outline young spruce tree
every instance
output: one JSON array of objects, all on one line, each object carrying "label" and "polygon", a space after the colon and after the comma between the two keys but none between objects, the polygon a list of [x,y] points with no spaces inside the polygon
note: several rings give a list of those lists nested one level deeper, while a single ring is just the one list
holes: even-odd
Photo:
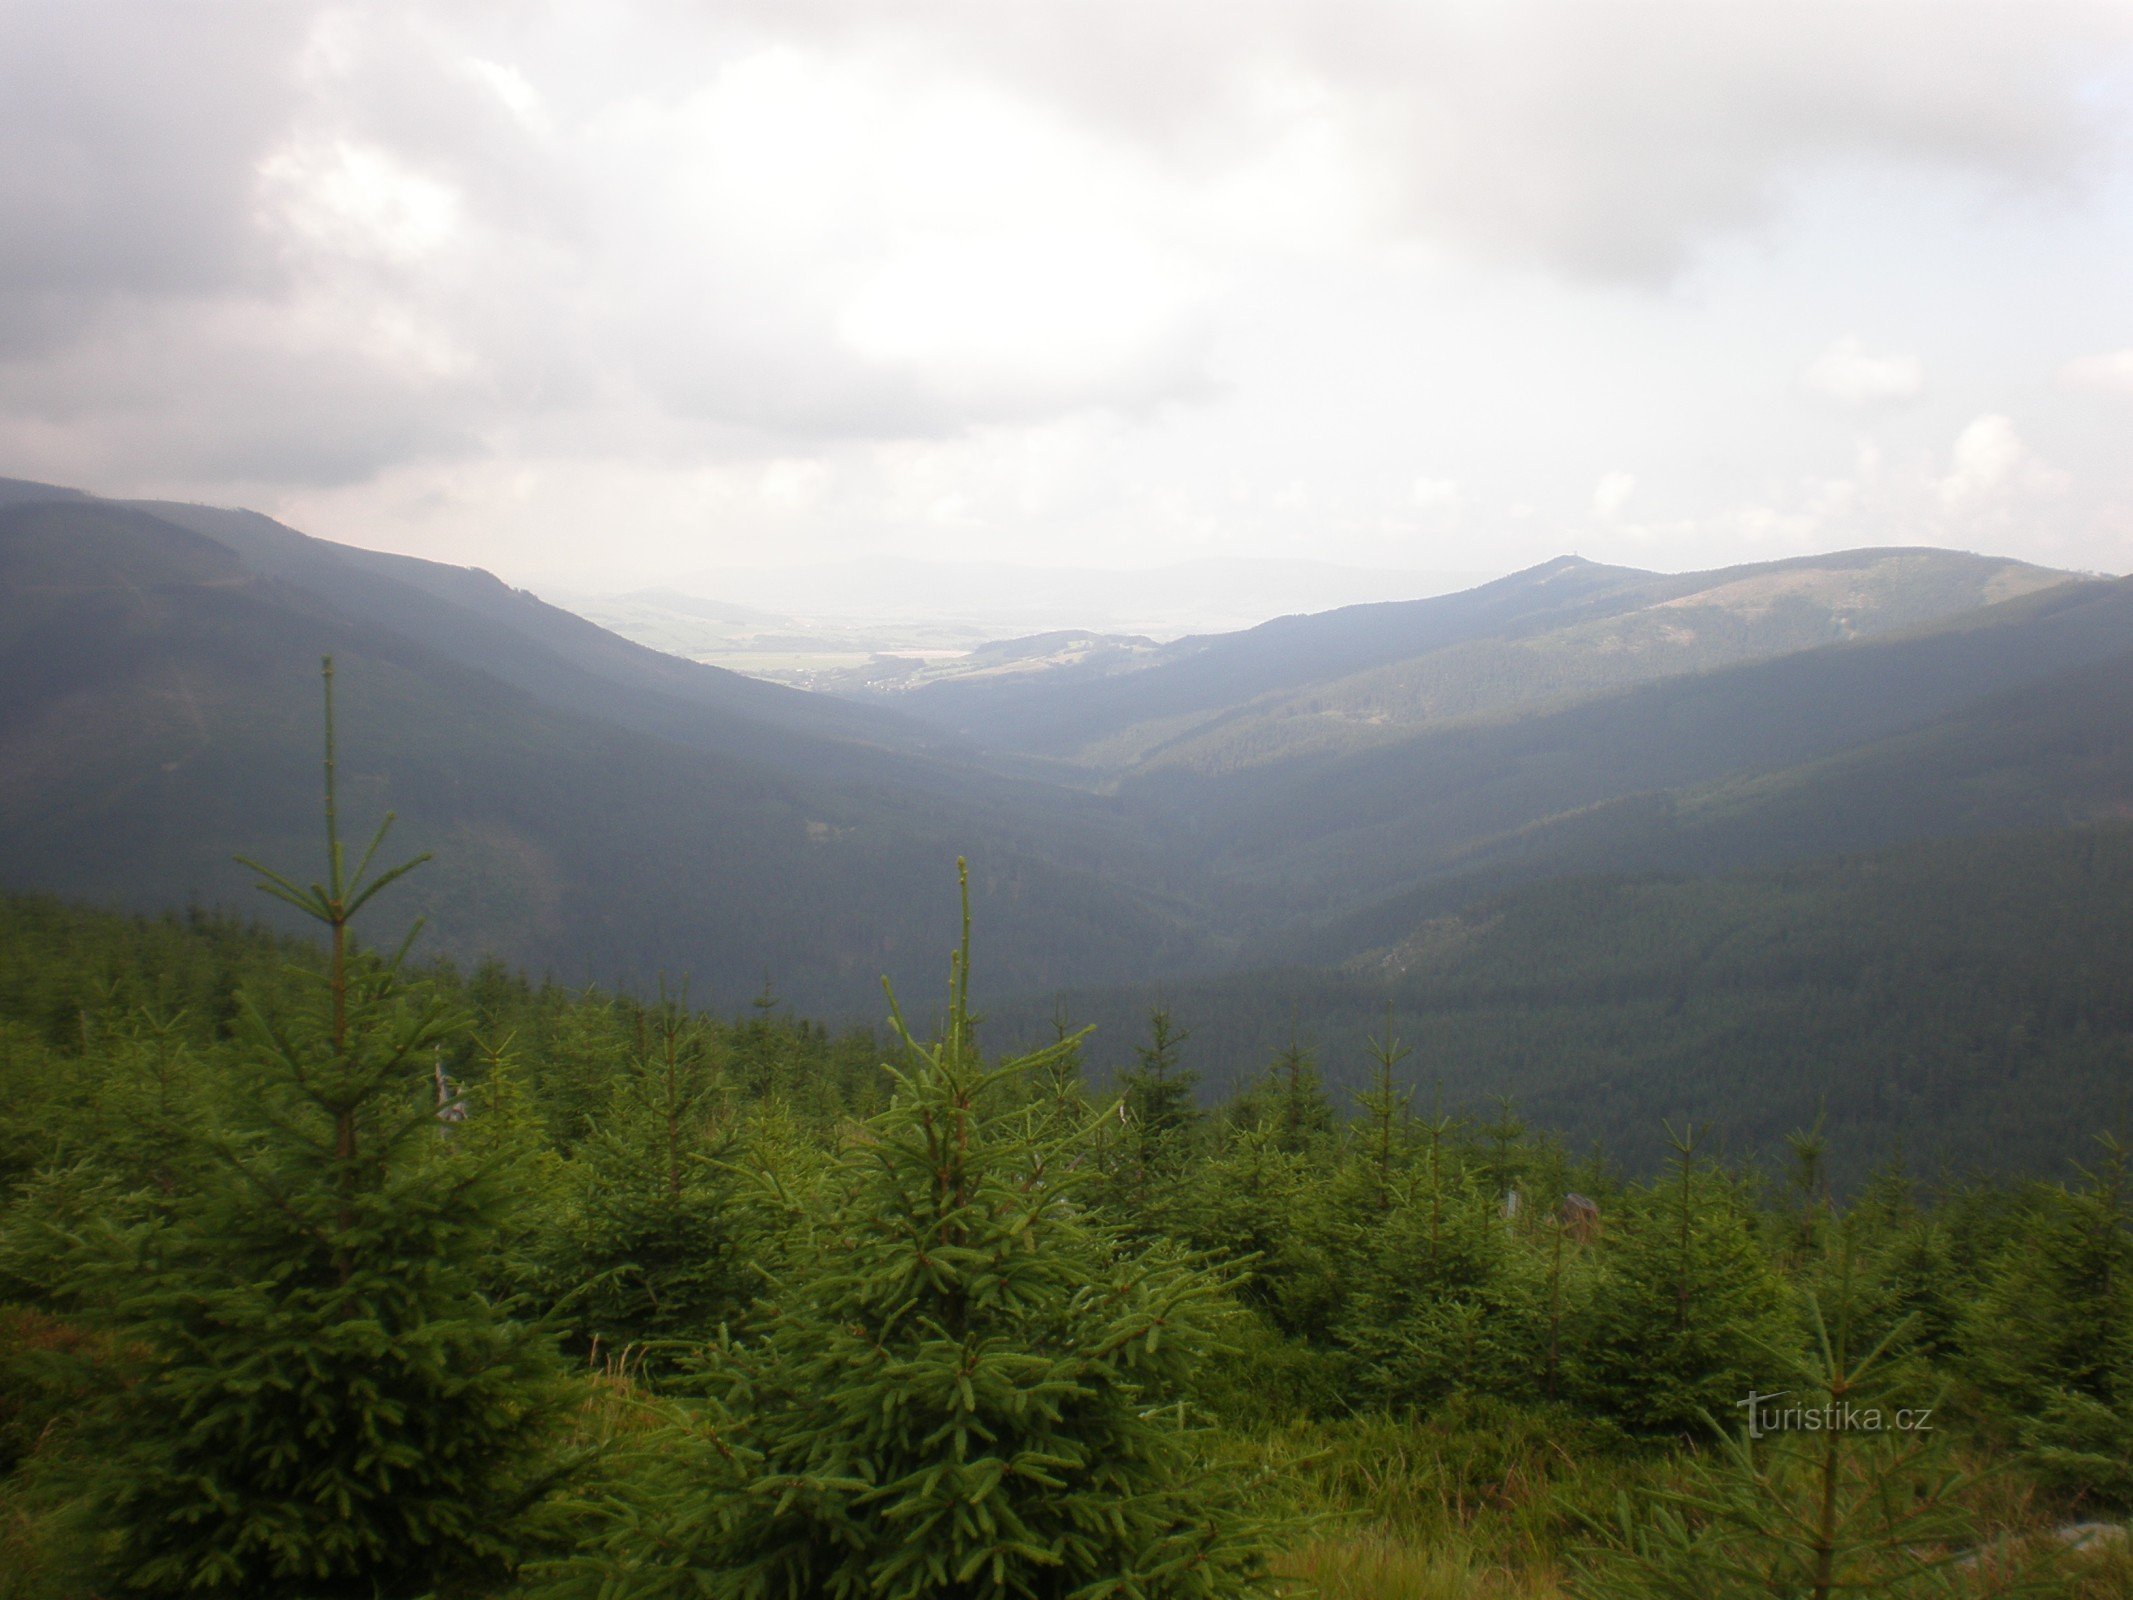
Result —
[{"label": "young spruce tree", "polygon": [[1364,1134],[1358,1145],[1369,1165],[1374,1205],[1381,1214],[1390,1210],[1395,1199],[1395,1180],[1411,1117],[1412,1090],[1399,1086],[1395,1076],[1400,1065],[1413,1051],[1401,1044],[1395,1031],[1393,1005],[1388,1001],[1383,1035],[1369,1040],[1369,1052],[1374,1068],[1369,1087],[1354,1095],[1363,1113]]},{"label": "young spruce tree", "polygon": [[264,888],[324,925],[329,942],[324,970],[292,973],[301,997],[287,1008],[246,1002],[227,1117],[198,1183],[150,1218],[83,1247],[67,1285],[81,1310],[102,1320],[136,1367],[114,1411],[91,1425],[92,1509],[111,1594],[407,1597],[487,1592],[511,1573],[525,1549],[528,1507],[541,1497],[556,1380],[547,1340],[487,1302],[478,1287],[503,1200],[494,1168],[463,1157],[437,1118],[433,1054],[462,1024],[403,964],[413,931],[390,959],[357,949],[349,923],[377,893],[421,861],[371,873],[389,816],[352,872],[346,869],[335,809],[331,659],[326,662],[326,876],[307,888],[260,867]]},{"label": "young spruce tree", "polygon": [[1194,1100],[1199,1074],[1181,1066],[1182,1050],[1190,1035],[1175,1026],[1168,1011],[1160,1006],[1149,1012],[1149,1044],[1136,1047],[1137,1065],[1118,1074],[1125,1133],[1112,1183],[1115,1204],[1139,1227],[1153,1231],[1152,1221],[1167,1210],[1168,1189],[1186,1165],[1201,1116]]},{"label": "young spruce tree", "polygon": [[967,881],[963,941],[955,960],[944,1036],[925,1047],[893,1016],[905,1052],[891,1104],[842,1155],[814,1258],[774,1300],[761,1338],[714,1349],[709,1377],[717,1403],[703,1431],[654,1455],[672,1476],[664,1503],[624,1515],[604,1593],[762,1600],[916,1600],[936,1596],[1159,1600],[1250,1593],[1264,1568],[1262,1536],[1223,1479],[1202,1469],[1183,1397],[1207,1344],[1201,1324],[1218,1287],[1203,1271],[1123,1247],[1079,1210],[1073,1196],[1090,1130],[1061,1135],[1047,1107],[1014,1080],[1043,1077],[1070,1040],[988,1070],[977,1056],[969,1007]]},{"label": "young spruce tree", "polygon": [[2108,1135],[2100,1139],[2106,1158],[2081,1188],[2040,1187],[1973,1306],[1967,1332],[1970,1364],[1986,1395],[2044,1475],[2066,1489],[2085,1491],[2115,1506],[2133,1505],[2133,1213],[2133,1152]]},{"label": "young spruce tree", "polygon": [[663,1372],[673,1347],[699,1345],[749,1302],[751,1282],[743,1267],[743,1208],[722,1158],[728,1153],[722,1062],[704,1026],[678,1001],[663,996],[640,1017],[638,1047],[614,1074],[607,1098],[571,1165],[573,1203],[564,1258],[583,1281],[564,1312],[572,1324],[625,1363]]},{"label": "young spruce tree", "polygon": [[1692,1462],[1680,1486],[1619,1502],[1613,1523],[1574,1556],[1578,1594],[1594,1600],[1891,1600],[1930,1595],[2008,1595],[2034,1592],[2023,1561],[2005,1573],[1964,1557],[1979,1535],[1962,1497],[1971,1482],[1953,1466],[1933,1426],[1940,1399],[1895,1357],[1907,1327],[1898,1323],[1861,1354],[1854,1326],[1853,1244],[1845,1239],[1833,1268],[1833,1320],[1811,1294],[1806,1301],[1814,1343],[1785,1376],[1785,1390],[1742,1397],[1742,1425]]},{"label": "young spruce tree", "polygon": [[1668,1131],[1675,1153],[1674,1174],[1647,1193],[1610,1252],[1594,1298],[1588,1353],[1591,1392],[1586,1396],[1636,1431],[1699,1433],[1771,1371],[1774,1350],[1787,1344],[1789,1315],[1785,1286],[1759,1246],[1725,1177],[1697,1163],[1696,1131]]}]

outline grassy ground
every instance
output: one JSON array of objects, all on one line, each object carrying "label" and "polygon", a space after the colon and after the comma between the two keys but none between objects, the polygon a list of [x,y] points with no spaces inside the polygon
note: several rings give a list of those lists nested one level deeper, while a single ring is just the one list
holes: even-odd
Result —
[{"label": "grassy ground", "polygon": [[[1305,1595],[1331,1600],[1562,1600],[1579,1592],[1567,1554],[1623,1495],[1675,1482],[1683,1464],[1678,1454],[1629,1443],[1570,1416],[1481,1403],[1453,1404],[1425,1421],[1377,1417],[1277,1429],[1236,1443],[1238,1450],[1291,1479],[1304,1529],[1277,1569]],[[2074,1522],[2112,1522],[2114,1513],[2055,1500],[2012,1471],[1982,1471],[1964,1499],[1986,1537],[1981,1557],[1951,1572],[1950,1597],[2025,1594],[2044,1600],[2133,1600],[2133,1541],[2110,1533],[2069,1551],[2054,1534]]]},{"label": "grassy ground", "polygon": [[1279,1565],[1281,1574],[1327,1600],[1549,1600],[1562,1595],[1561,1552],[1590,1515],[1602,1515],[1618,1493],[1646,1480],[1664,1467],[1664,1457],[1643,1455],[1572,1415],[1457,1403],[1426,1422],[1373,1417],[1271,1430],[1249,1442],[1269,1465],[1296,1484],[1296,1510],[1307,1523],[1303,1535]]}]

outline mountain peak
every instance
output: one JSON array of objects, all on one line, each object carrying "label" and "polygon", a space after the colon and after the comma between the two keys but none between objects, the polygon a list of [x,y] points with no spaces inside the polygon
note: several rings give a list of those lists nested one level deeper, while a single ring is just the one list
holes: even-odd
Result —
[{"label": "mountain peak", "polygon": [[1568,553],[1512,574],[1516,578],[1544,581],[1561,576],[1592,573],[1616,573],[1648,576],[1643,570],[1597,562],[1573,553]]}]

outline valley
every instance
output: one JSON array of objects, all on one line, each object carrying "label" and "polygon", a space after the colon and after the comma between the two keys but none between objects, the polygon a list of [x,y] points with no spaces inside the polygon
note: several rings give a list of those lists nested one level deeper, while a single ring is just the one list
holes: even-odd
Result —
[{"label": "valley", "polygon": [[[1449,595],[1351,607],[1167,641],[1072,630],[973,644],[943,665],[871,666],[811,693],[646,647],[481,572],[328,544],[251,513],[95,497],[13,481],[0,499],[0,884],[137,909],[242,904],[236,853],[295,846],[308,828],[317,657],[340,663],[350,792],[438,862],[419,893],[439,949],[575,984],[681,982],[716,1009],[769,992],[809,1015],[876,1016],[880,978],[921,990],[939,973],[954,859],[965,855],[1002,1037],[1033,1040],[1055,1007],[1101,1024],[1093,1060],[1123,1068],[1152,1005],[1176,1006],[1214,1084],[1247,1083],[1293,1034],[1321,1052],[1333,1083],[1359,1081],[1362,1036],[1387,1001],[1430,1046],[1431,1071],[1457,1101],[1511,1093],[1549,1125],[1638,1153],[1665,1116],[1714,1117],[1763,1150],[1826,1098],[1839,1121],[1893,1115],[1938,1159],[2021,1164],[2101,1107],[2102,1081],[2077,1040],[2122,1028],[2115,990],[2049,1002],[1969,976],[1966,910],[2032,871],[2060,884],[2066,916],[2112,918],[2112,888],[2063,864],[2111,860],[2133,801],[2133,585],[1956,552],[1887,548],[1672,576],[1565,559]],[[1988,1063],[2012,1029],[2030,1041],[2021,1059],[1915,1083],[1872,1067],[1909,991],[1845,949],[1890,951],[1979,1006],[1955,1058]],[[1819,950],[1812,983],[1762,965],[1706,982],[1697,965],[1756,928],[1784,949]],[[1900,880],[1921,909],[1914,932],[1849,933],[1862,883]],[[2010,1143],[2010,1087],[2065,1052],[2066,1092]],[[2036,900],[1978,960],[1980,973],[2018,973],[2053,902]],[[1557,976],[1650,951],[1593,990]],[[759,614],[691,603],[707,625],[758,627]]]}]

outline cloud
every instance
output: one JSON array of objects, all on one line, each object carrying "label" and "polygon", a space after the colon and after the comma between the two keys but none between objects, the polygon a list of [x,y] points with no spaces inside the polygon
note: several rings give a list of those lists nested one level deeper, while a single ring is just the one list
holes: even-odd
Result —
[{"label": "cloud", "polygon": [[1593,491],[1591,499],[1591,509],[1593,516],[1604,521],[1612,521],[1618,518],[1636,487],[1637,480],[1634,474],[1620,469],[1609,471],[1600,478]]},{"label": "cloud", "polygon": [[474,423],[493,411],[479,356],[456,344],[451,334],[390,301],[356,302],[325,290],[273,308],[240,302],[181,307],[151,305],[102,319],[93,332],[43,362],[0,364],[0,460],[34,463],[47,476],[95,486],[213,482],[264,485],[333,485],[362,480],[396,463],[466,455],[482,448]]},{"label": "cloud", "polygon": [[1042,111],[896,63],[816,58],[739,34],[667,97],[602,97],[574,107],[536,85],[561,83],[558,40],[494,37],[474,6],[334,11],[293,5],[255,18],[234,6],[188,28],[162,25],[184,7],[145,8],[138,41],[107,41],[97,21],[126,7],[10,12],[0,26],[0,73],[18,93],[0,100],[0,172],[12,223],[0,240],[0,437],[24,463],[127,481],[335,482],[434,456],[634,424],[636,455],[681,446],[709,454],[781,448],[755,440],[924,435],[1092,404],[1145,405],[1204,384],[1192,268],[1139,227],[1136,209],[1164,203],[1085,135]]},{"label": "cloud", "polygon": [[1941,503],[1953,511],[1996,508],[2017,497],[2061,495],[2069,486],[2069,475],[2037,456],[2020,437],[2011,420],[2004,415],[1990,414],[1977,417],[1963,429],[1954,444],[1950,471],[1937,484]]},{"label": "cloud", "polygon": [[2025,8],[1834,4],[1604,5],[1515,2],[1491,6],[1337,7],[1340,25],[1316,25],[1298,51],[1322,64],[1350,119],[1378,134],[1414,232],[1580,279],[1659,285],[1678,277],[1709,241],[1762,226],[1781,213],[1801,176],[1834,170],[1929,170],[1980,178],[2004,194],[2052,190],[2108,160],[2107,122],[2068,85],[2124,47],[2130,17],[2079,4]]},{"label": "cloud", "polygon": [[2057,188],[2108,159],[2113,135],[2093,86],[2133,39],[2133,15],[2077,0],[2040,0],[2023,8],[1834,0],[1598,5],[1576,0],[1236,0],[1218,13],[1187,7],[925,0],[896,8],[827,3],[759,7],[766,24],[812,42],[947,51],[990,80],[1011,84],[1166,160],[1203,167],[1254,157],[1305,126],[1338,140],[1387,206],[1382,222],[1399,231],[1585,279],[1660,284],[1679,274],[1705,242],[1770,219],[1800,172],[1852,164],[1925,168],[1981,177],[2001,192]]},{"label": "cloud", "polygon": [[[0,469],[231,499],[238,484],[302,491],[419,484],[443,503],[552,471],[588,492],[602,474],[643,483],[648,517],[688,504],[700,474],[743,487],[715,504],[785,517],[755,472],[780,463],[779,493],[841,539],[878,526],[999,526],[1079,502],[1131,503],[1118,528],[1157,524],[1213,546],[1228,523],[1172,484],[1175,435],[1249,383],[1280,386],[1260,434],[1198,445],[1223,470],[1316,425],[1363,437],[1405,405],[1488,408],[1448,364],[1438,394],[1408,395],[1385,367],[1353,382],[1313,344],[1325,328],[1368,340],[1463,273],[1515,321],[1537,305],[1668,303],[1716,240],[1768,237],[1802,191],[1829,174],[1932,175],[1949,193],[2009,210],[2079,195],[2123,128],[2123,101],[2096,88],[2124,70],[2133,13],[2050,0],[2014,9],[1778,1],[1601,6],[1562,0],[1239,0],[1220,8],[1046,0],[727,0],[574,0],[523,8],[477,0],[113,0],[0,11]],[[1363,508],[1331,469],[1267,463],[1361,525],[1410,527],[1417,507],[1468,524],[1509,499],[1575,513],[1590,469],[1546,466],[1518,481],[1414,431],[1352,471],[1387,502]],[[1861,408],[1920,392],[1919,362],[1838,341],[1801,381]],[[1675,485],[1675,468],[1634,437],[1600,447]],[[1634,480],[1611,472],[1590,495],[1593,516],[1619,518]],[[1069,467],[1020,439],[1104,437]],[[2067,383],[2114,382],[2108,357],[2073,364]],[[1459,475],[1408,482],[1417,455]],[[1519,340],[1504,367],[1556,358]]]},{"label": "cloud", "polygon": [[2086,356],[2067,362],[2060,370],[2058,377],[2062,386],[2071,389],[2126,394],[2133,394],[2133,347],[2108,353]]},{"label": "cloud", "polygon": [[302,105],[294,64],[312,9],[294,0],[235,0],[210,15],[184,5],[0,6],[0,216],[0,357],[61,347],[116,297],[191,297],[244,288],[266,291],[282,280],[279,265],[253,225],[253,163]]},{"label": "cloud", "polygon": [[1915,399],[1924,391],[1923,366],[1917,357],[1909,355],[1869,355],[1855,336],[1847,335],[1833,342],[1802,371],[1800,381],[1803,388],[1848,407],[1859,409]]},{"label": "cloud", "polygon": [[336,140],[329,143],[293,144],[271,154],[257,169],[261,199],[266,208],[278,211],[281,228],[307,248],[351,258],[373,257],[395,264],[414,264],[433,257],[449,244],[459,222],[460,196],[451,186],[412,170],[378,147]]}]

